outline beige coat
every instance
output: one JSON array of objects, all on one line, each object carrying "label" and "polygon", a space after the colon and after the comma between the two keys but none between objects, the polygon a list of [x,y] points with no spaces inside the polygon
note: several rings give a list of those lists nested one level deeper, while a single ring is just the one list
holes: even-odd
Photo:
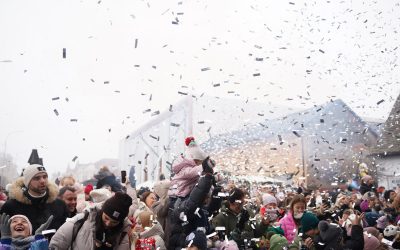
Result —
[{"label": "beige coat", "polygon": [[[75,239],[72,244],[73,250],[95,250],[95,219],[100,207],[93,207],[90,211],[88,217],[77,234]],[[71,244],[74,224],[85,215],[83,213],[77,215],[69,220],[60,227],[56,233],[52,238],[49,247],[50,249],[61,250],[66,250],[71,249]],[[130,248],[129,236],[128,236],[131,224],[129,220],[125,219],[120,238],[119,237],[118,242],[121,242],[112,249],[116,250],[129,250]]]}]

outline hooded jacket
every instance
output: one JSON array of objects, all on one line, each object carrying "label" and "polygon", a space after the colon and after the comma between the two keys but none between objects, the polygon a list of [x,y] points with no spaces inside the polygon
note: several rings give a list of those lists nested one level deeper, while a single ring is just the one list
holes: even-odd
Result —
[{"label": "hooded jacket", "polygon": [[9,193],[10,199],[1,207],[0,214],[5,213],[11,216],[18,214],[24,215],[31,221],[33,232],[40,227],[40,225],[46,222],[50,215],[54,216],[53,220],[48,229],[58,229],[66,220],[69,213],[65,203],[61,200],[57,199],[58,191],[58,187],[54,183],[48,182],[47,187],[47,192],[45,196],[41,198],[34,198],[29,195],[27,191],[23,191],[26,189],[23,182],[23,178],[19,178],[11,185]]},{"label": "hooded jacket", "polygon": [[198,181],[200,176],[199,173],[202,172],[202,165],[196,166],[194,160],[188,159],[182,157],[181,161],[177,164],[173,166],[172,170],[175,175],[174,176],[171,183],[173,188],[176,188],[176,194],[174,191],[169,193],[170,196],[186,197],[190,193],[194,186]]},{"label": "hooded jacket", "polygon": [[[79,214],[72,218],[62,225],[56,233],[52,238],[50,242],[49,249],[63,250],[67,250],[71,247],[75,250],[91,250],[95,249],[95,225],[97,213],[101,210],[99,206],[95,206],[90,209],[89,214],[87,218],[84,222],[80,229],[76,234],[75,240],[72,243],[73,236],[74,226],[80,219],[84,218],[84,213]],[[128,235],[130,228],[131,224],[128,219],[125,218],[120,234],[117,238],[117,244],[113,248],[113,250],[130,250],[129,235]]]}]

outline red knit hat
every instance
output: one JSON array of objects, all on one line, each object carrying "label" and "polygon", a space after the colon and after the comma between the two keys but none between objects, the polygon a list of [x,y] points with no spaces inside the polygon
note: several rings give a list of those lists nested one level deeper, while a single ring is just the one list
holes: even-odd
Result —
[{"label": "red knit hat", "polygon": [[85,187],[84,192],[85,194],[89,195],[90,193],[93,189],[93,185],[91,184],[89,184]]}]

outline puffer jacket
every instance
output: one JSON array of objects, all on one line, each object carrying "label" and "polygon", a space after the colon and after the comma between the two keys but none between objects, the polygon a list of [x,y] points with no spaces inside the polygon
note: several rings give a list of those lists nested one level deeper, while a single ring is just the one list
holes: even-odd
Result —
[{"label": "puffer jacket", "polygon": [[278,223],[284,231],[284,235],[290,244],[294,240],[298,233],[298,230],[295,222],[291,212],[288,212]]},{"label": "puffer jacket", "polygon": [[[100,211],[100,207],[97,206],[90,208],[89,214],[87,218],[84,222],[79,231],[76,234],[75,239],[72,243],[73,238],[74,224],[81,219],[85,217],[83,213],[77,215],[69,220],[60,227],[56,233],[52,238],[50,242],[49,249],[62,250],[67,250],[71,248],[75,250],[95,250],[95,228],[96,214]],[[119,238],[118,236],[117,244],[112,250],[130,250],[129,231],[132,225],[128,219],[125,219],[121,231]]]},{"label": "puffer jacket", "polygon": [[0,211],[0,214],[5,213],[11,217],[17,214],[25,215],[30,221],[32,225],[33,232],[41,225],[46,222],[50,215],[54,216],[52,222],[47,229],[58,229],[66,220],[69,214],[68,210],[65,204],[62,200],[57,199],[58,191],[58,187],[54,183],[48,182],[47,187],[47,194],[41,198],[34,198],[29,195],[27,191],[24,191],[25,187],[21,176],[12,185],[9,193],[10,199],[4,203]]},{"label": "puffer jacket", "polygon": [[180,162],[173,166],[172,170],[175,175],[172,179],[171,185],[172,187],[167,195],[171,196],[186,197],[191,191],[196,183],[198,182],[200,175],[198,174],[202,172],[202,165],[196,166],[194,160],[188,159],[182,157]]}]

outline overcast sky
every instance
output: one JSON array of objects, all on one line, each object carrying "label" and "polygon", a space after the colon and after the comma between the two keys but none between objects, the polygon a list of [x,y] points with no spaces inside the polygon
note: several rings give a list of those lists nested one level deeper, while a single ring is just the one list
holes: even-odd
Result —
[{"label": "overcast sky", "polygon": [[[85,0],[37,1],[0,0],[0,125],[0,152],[5,150],[15,158],[20,168],[25,165],[32,148],[37,148],[49,171],[63,170],[75,155],[82,162],[95,161],[102,158],[118,156],[118,141],[150,118],[150,113],[142,114],[145,109],[164,110],[181,98],[177,91],[231,98],[247,99],[272,105],[281,105],[306,108],[340,97],[361,117],[384,121],[400,91],[400,73],[398,68],[400,8],[400,0],[370,1],[255,1],[231,0],[189,1],[114,1],[110,0],[92,1]],[[67,50],[63,59],[63,48]]]}]

